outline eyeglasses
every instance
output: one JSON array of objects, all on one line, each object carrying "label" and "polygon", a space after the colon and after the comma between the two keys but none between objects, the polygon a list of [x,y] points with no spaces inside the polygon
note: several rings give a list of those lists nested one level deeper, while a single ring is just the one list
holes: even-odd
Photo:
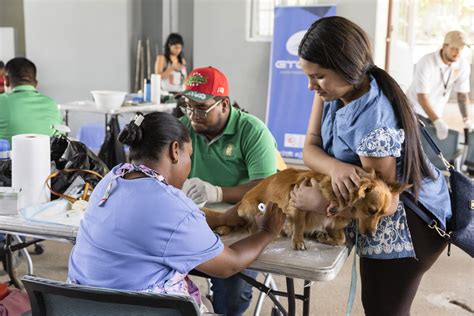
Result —
[{"label": "eyeglasses", "polygon": [[224,99],[221,99],[205,110],[197,109],[193,107],[187,103],[184,103],[187,105],[183,106],[180,106],[180,110],[189,117],[193,116],[194,119],[203,120],[207,118],[209,112],[210,112],[220,104]]}]

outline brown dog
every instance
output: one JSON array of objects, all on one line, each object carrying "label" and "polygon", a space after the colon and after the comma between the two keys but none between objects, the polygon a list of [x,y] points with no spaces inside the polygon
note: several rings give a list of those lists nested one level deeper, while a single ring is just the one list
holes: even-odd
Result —
[{"label": "brown dog", "polygon": [[[256,231],[254,217],[259,213],[258,204],[272,202],[277,203],[287,215],[288,219],[283,229],[286,236],[291,236],[294,249],[299,250],[305,250],[304,234],[313,235],[318,232],[323,232],[316,238],[321,242],[332,245],[344,245],[346,240],[344,229],[351,221],[351,217],[358,219],[359,233],[364,234],[374,234],[381,217],[391,215],[394,211],[390,208],[393,195],[398,194],[408,187],[407,185],[388,185],[376,176],[374,170],[361,178],[360,186],[355,192],[351,192],[351,198],[347,205],[342,200],[338,201],[332,189],[330,177],[313,171],[292,169],[286,169],[265,179],[245,194],[238,208],[238,214],[249,222],[249,231]],[[337,215],[328,217],[325,212],[304,211],[294,208],[289,204],[290,194],[295,185],[300,184],[306,179],[314,178],[319,184],[320,189],[324,197],[336,205],[339,205]],[[222,235],[231,231],[228,227],[219,227],[217,232]],[[346,216],[340,215],[346,212]]]}]

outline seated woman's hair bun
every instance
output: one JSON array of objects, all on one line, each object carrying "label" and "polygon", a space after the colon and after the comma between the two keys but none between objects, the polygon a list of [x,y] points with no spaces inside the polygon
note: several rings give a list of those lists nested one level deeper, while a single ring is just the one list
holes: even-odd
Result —
[{"label": "seated woman's hair bun", "polygon": [[133,147],[137,145],[141,142],[142,138],[142,130],[141,126],[145,118],[142,113],[137,113],[137,115],[132,119],[130,123],[127,124],[119,134],[118,139],[122,144],[128,145]]}]

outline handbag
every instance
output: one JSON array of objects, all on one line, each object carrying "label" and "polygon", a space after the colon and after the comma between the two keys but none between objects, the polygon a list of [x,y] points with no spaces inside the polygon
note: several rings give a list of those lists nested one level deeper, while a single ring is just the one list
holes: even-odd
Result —
[{"label": "handbag", "polygon": [[[108,169],[104,162],[99,158],[84,144],[80,142],[72,140],[62,135],[58,135],[51,138],[51,160],[54,164],[55,168],[52,169],[57,171],[74,169],[74,171],[64,172],[59,172],[53,177],[51,177],[51,191],[62,194],[68,189],[77,177],[80,174],[83,179],[92,186],[96,186],[100,179],[97,175],[91,172],[82,172],[79,170],[89,170],[94,172],[103,176],[108,173]],[[57,199],[60,195],[52,193],[51,199]]]},{"label": "handbag", "polygon": [[435,230],[439,235],[448,241],[448,257],[450,254],[450,248],[452,243],[474,258],[474,181],[455,169],[444,157],[441,151],[424,127],[426,125],[419,120],[421,132],[430,146],[441,160],[449,174],[449,191],[452,209],[452,216],[446,227],[442,227],[431,215],[428,210],[414,202],[406,192],[400,195],[401,200],[420,217],[427,223],[430,228]]},{"label": "handbag", "polygon": [[93,191],[94,187],[92,184],[86,181],[82,188],[82,193],[80,197],[71,196],[65,193],[56,192],[49,184],[50,180],[54,178],[59,176],[64,173],[69,173],[74,174],[77,176],[82,173],[82,174],[91,175],[95,177],[99,182],[103,177],[102,175],[96,172],[91,170],[73,169],[61,169],[63,170],[58,170],[51,173],[46,179],[45,184],[50,191],[52,195],[62,198],[66,200],[72,204],[79,200],[88,201],[91,191]]}]

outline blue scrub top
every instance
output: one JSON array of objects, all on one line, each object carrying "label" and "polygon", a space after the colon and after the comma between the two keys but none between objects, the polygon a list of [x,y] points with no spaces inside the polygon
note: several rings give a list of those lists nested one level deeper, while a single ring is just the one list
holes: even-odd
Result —
[{"label": "blue scrub top", "polygon": [[115,167],[97,186],[93,192],[79,230],[76,241],[69,260],[69,279],[75,283],[101,287],[140,291],[161,285],[177,273],[186,274],[196,266],[220,254],[224,247],[219,237],[211,230],[206,221],[204,213],[181,191],[172,186],[149,177],[128,180],[120,177],[114,180],[110,196],[105,204],[98,206],[107,186],[113,178],[118,167]]}]

